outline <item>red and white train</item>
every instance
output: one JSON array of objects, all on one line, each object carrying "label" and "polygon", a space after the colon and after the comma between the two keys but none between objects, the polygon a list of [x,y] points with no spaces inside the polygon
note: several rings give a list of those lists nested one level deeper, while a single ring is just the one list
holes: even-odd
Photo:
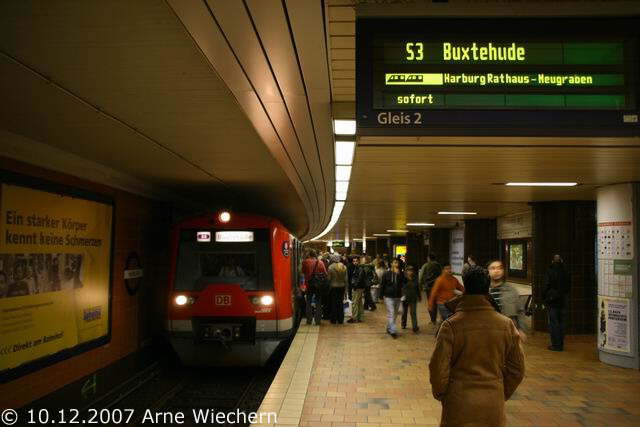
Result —
[{"label": "red and white train", "polygon": [[217,214],[204,215],[178,223],[172,230],[172,238],[167,331],[171,343],[183,363],[190,365],[228,366],[235,365],[264,365],[279,344],[293,335],[297,325],[294,290],[298,275],[299,242],[278,220],[257,215],[225,212]]}]

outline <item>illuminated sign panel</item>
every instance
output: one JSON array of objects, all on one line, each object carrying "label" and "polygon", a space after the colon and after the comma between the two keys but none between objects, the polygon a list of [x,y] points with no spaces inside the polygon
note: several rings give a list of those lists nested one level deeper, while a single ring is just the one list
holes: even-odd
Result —
[{"label": "illuminated sign panel", "polygon": [[220,231],[215,233],[215,242],[254,242],[254,233],[251,231]]},{"label": "illuminated sign panel", "polygon": [[[361,135],[535,133],[572,133],[637,134],[637,75],[638,69],[637,34],[640,24],[637,19],[612,19],[605,22],[580,19],[532,20],[433,19],[411,20],[371,18],[357,20],[356,83],[358,129]],[[607,34],[588,34],[594,28],[607,28]]]}]

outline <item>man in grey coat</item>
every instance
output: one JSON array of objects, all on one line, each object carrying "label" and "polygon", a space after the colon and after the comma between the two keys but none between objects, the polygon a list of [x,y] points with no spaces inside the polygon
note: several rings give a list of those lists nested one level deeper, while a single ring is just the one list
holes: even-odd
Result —
[{"label": "man in grey coat", "polygon": [[490,280],[490,294],[498,305],[502,314],[510,318],[516,327],[523,341],[526,340],[526,332],[528,328],[525,321],[525,308],[518,291],[514,286],[506,282],[504,264],[499,259],[489,262],[488,269]]}]

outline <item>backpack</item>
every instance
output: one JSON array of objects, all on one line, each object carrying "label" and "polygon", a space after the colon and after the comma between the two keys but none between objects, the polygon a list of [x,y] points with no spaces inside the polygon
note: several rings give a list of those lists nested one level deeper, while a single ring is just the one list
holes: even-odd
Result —
[{"label": "backpack", "polygon": [[328,278],[326,272],[317,272],[317,268],[319,261],[317,260],[310,278],[308,282],[308,291],[312,293],[316,293],[324,288],[328,285]]}]

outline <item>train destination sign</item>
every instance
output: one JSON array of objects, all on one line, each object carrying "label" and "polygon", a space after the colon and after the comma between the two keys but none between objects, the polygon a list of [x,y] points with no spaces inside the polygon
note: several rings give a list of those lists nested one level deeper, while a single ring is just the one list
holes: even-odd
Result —
[{"label": "train destination sign", "polygon": [[468,133],[520,133],[529,131],[554,133],[591,132],[612,134],[637,132],[638,63],[637,34],[640,23],[627,19],[612,20],[605,26],[600,22],[596,28],[616,28],[616,33],[588,34],[593,22],[582,19],[556,21],[526,20],[477,20],[428,19],[420,20],[378,19],[358,19],[357,26],[356,75],[357,115],[359,132],[364,135],[441,134],[455,132]]}]

